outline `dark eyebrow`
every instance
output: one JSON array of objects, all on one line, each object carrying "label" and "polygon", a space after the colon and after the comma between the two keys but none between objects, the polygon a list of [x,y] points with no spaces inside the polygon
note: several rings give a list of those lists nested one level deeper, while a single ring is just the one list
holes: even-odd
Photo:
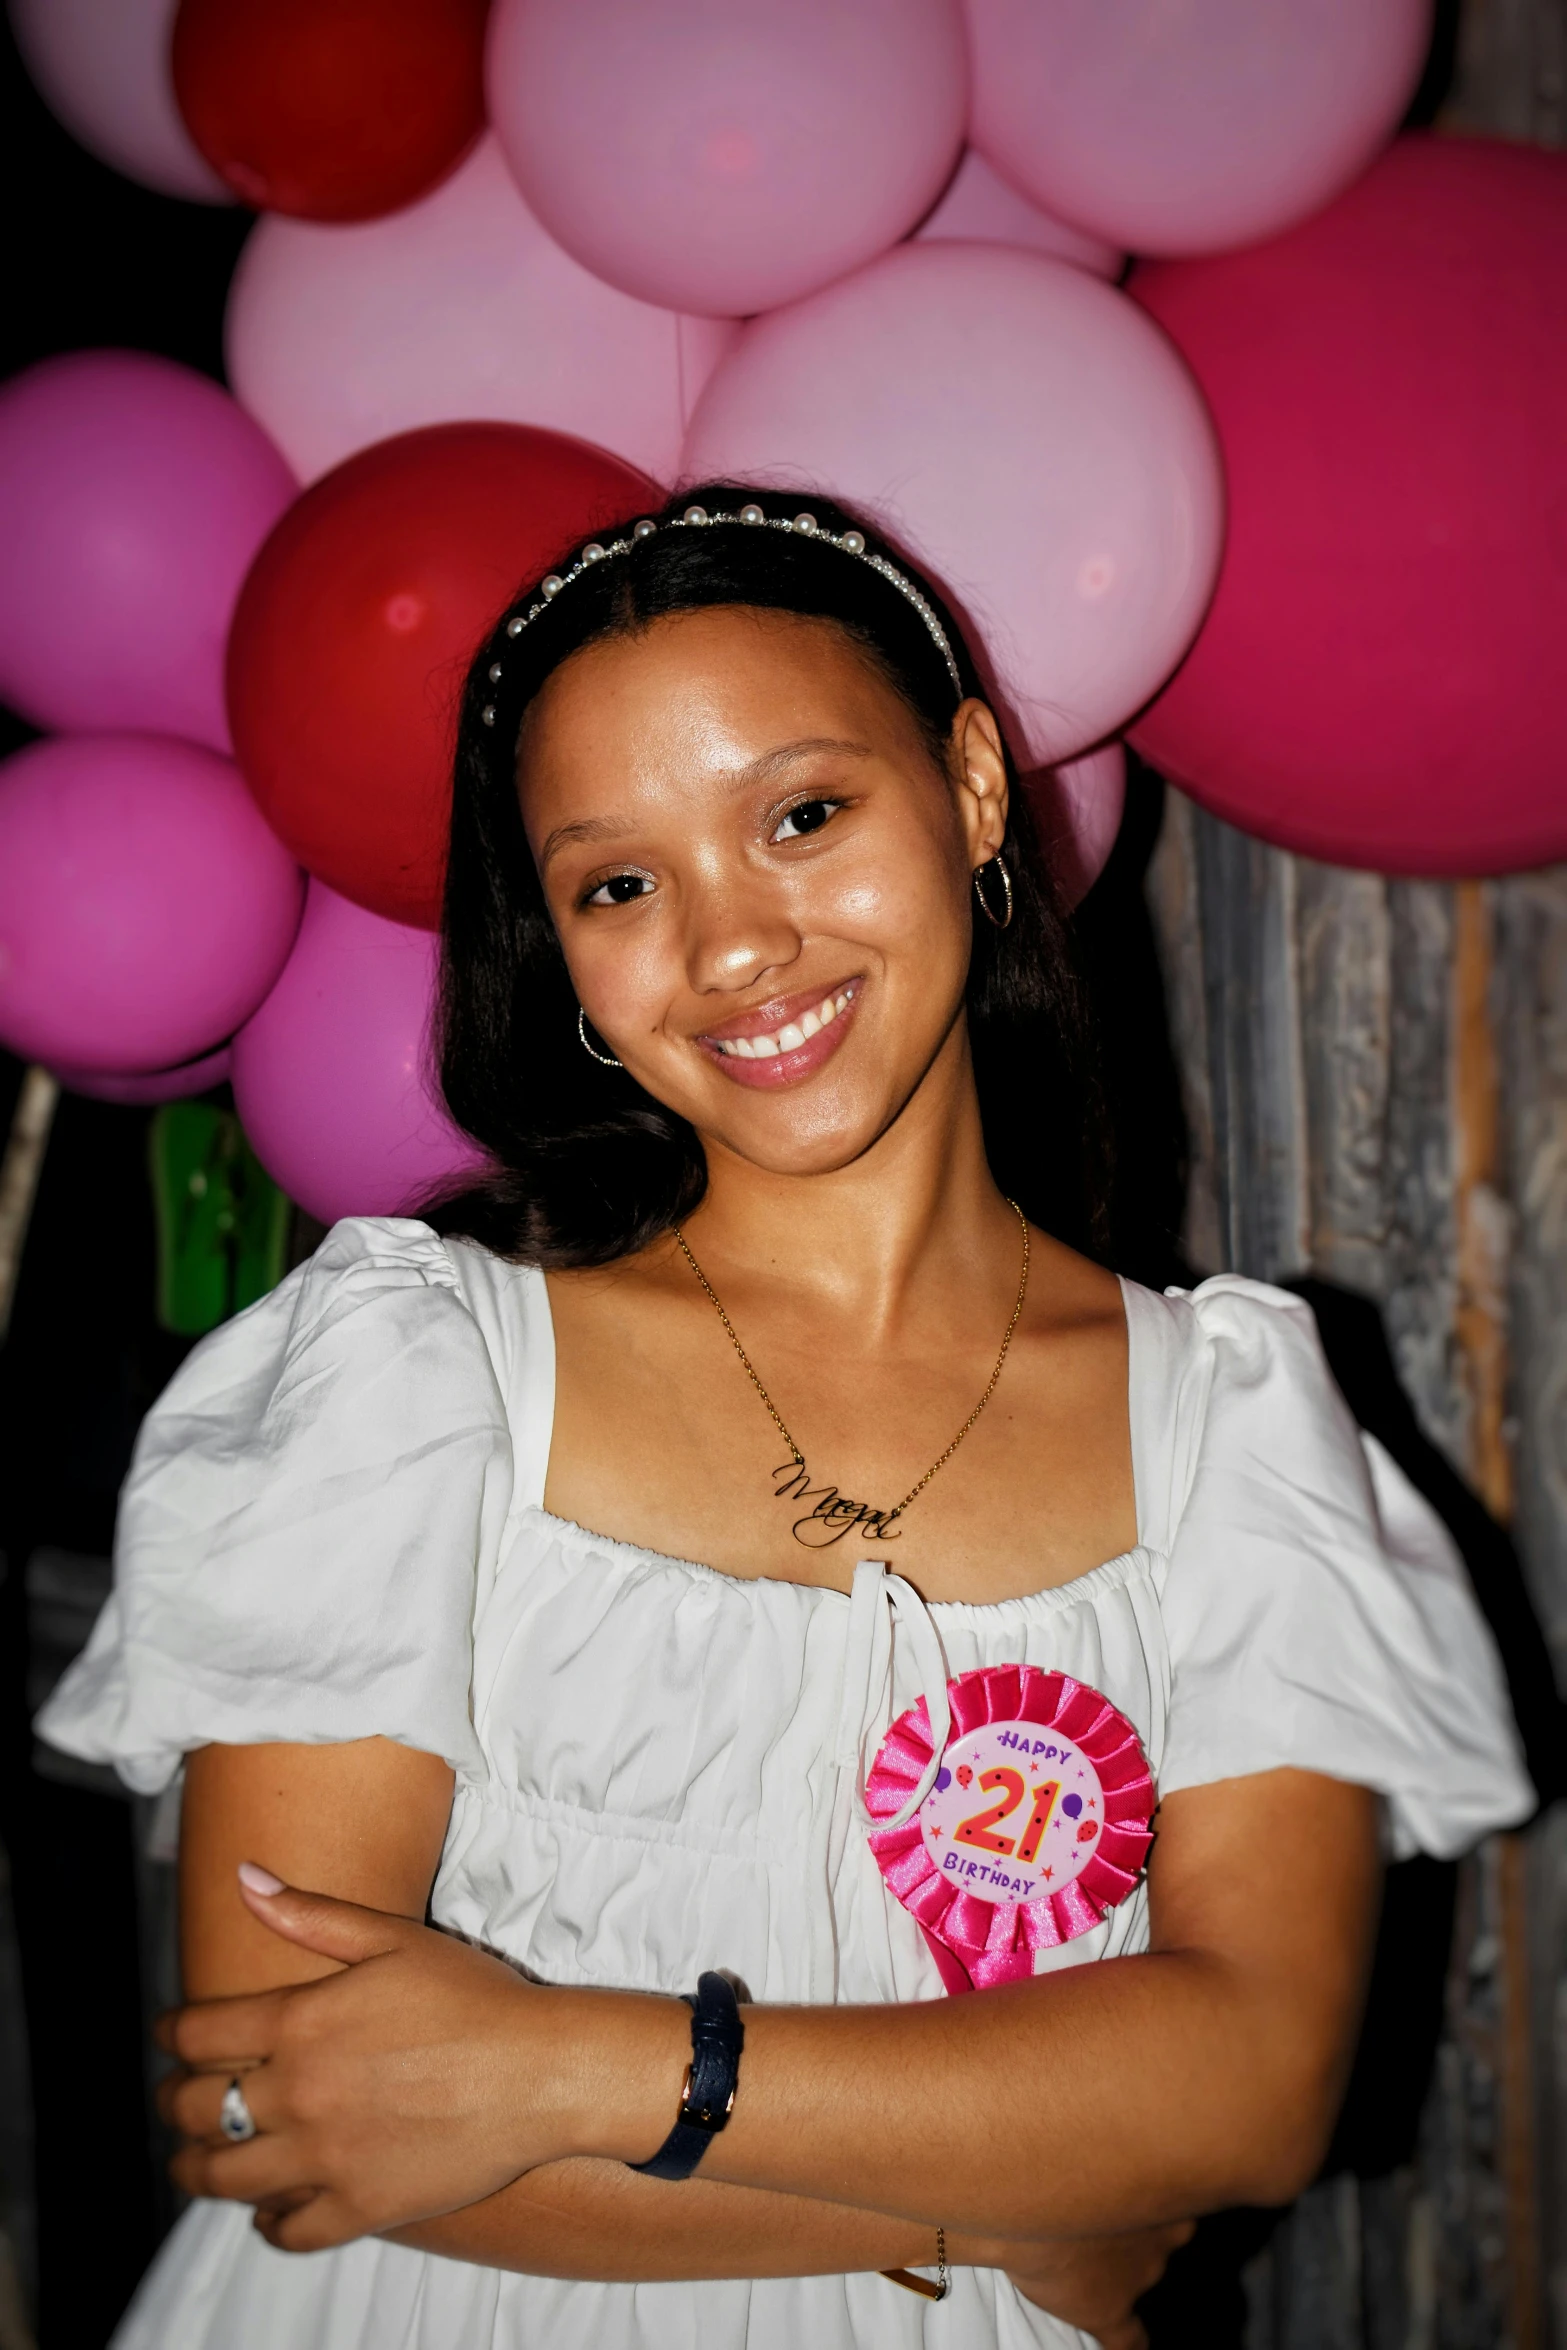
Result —
[{"label": "dark eyebrow", "polygon": [[567,823],[552,830],[543,844],[539,862],[544,867],[561,848],[579,843],[595,843],[625,837],[635,829],[629,820],[618,818],[594,818]]},{"label": "dark eyebrow", "polygon": [[[839,738],[818,737],[801,739],[769,750],[731,776],[728,788],[733,792],[772,780],[787,767],[809,757],[827,755],[867,758],[874,755],[872,745]],[[628,836],[636,828],[628,818],[602,817],[574,821],[555,828],[546,838],[539,856],[542,868],[563,846],[608,842]]]},{"label": "dark eyebrow", "polygon": [[818,737],[801,739],[764,753],[734,777],[733,786],[738,788],[770,780],[790,764],[812,756],[828,754],[865,758],[873,755],[872,745],[838,738]]}]

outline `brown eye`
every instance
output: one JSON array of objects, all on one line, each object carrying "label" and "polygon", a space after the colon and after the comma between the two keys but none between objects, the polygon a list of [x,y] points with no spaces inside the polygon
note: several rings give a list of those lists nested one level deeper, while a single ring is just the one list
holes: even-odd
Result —
[{"label": "brown eye", "polygon": [[815,798],[796,804],[781,820],[773,836],[774,841],[806,837],[821,831],[842,804],[823,798]]},{"label": "brown eye", "polygon": [[631,902],[649,892],[653,886],[647,876],[632,872],[611,875],[589,893],[583,904],[621,905]]}]

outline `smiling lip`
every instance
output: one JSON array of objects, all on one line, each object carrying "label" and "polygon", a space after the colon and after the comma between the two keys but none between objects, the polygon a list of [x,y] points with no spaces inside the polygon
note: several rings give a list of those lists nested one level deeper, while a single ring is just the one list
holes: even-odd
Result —
[{"label": "smiling lip", "polygon": [[855,1014],[863,983],[858,976],[823,991],[778,998],[701,1035],[695,1041],[730,1080],[756,1088],[775,1088],[796,1082],[822,1066],[838,1048]]}]

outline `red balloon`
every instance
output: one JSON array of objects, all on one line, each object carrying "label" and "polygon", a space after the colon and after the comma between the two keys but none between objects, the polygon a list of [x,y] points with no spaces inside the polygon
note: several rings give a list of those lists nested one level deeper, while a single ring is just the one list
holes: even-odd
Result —
[{"label": "red balloon", "polygon": [[1403,140],[1327,212],[1261,248],[1140,268],[1131,289],[1179,345],[1206,393],[1222,443],[1231,499],[1227,554],[1212,611],[1185,665],[1132,732],[1137,749],[1217,814],[1280,845],[1347,865],[1422,875],[1499,873],[1567,855],[1567,702],[1560,680],[1567,633],[1567,157],[1500,144],[1418,137]]},{"label": "red balloon", "polygon": [[487,0],[180,0],[171,53],[175,91],[186,125],[201,154],[246,203],[318,221],[362,221],[409,204],[447,174],[476,137],[484,120],[483,55]]},{"label": "red balloon", "polygon": [[475,422],[431,427],[374,444],[321,478],[290,508],[264,545],[243,586],[229,640],[227,701],[237,758],[268,821],[306,869],[348,898],[391,920],[437,927],[445,860],[456,714],[466,668],[474,651],[521,583],[541,572],[574,541],[663,497],[655,485],[620,459],[567,437],[532,427]]}]

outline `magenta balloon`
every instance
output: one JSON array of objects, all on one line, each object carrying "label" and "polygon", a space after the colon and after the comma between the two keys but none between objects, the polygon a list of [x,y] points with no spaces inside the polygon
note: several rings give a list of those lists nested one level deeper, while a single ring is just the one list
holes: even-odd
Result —
[{"label": "magenta balloon", "polygon": [[1114,847],[1124,812],[1126,793],[1125,752],[1119,743],[1108,744],[1074,762],[1023,777],[1041,844],[1062,899],[1069,909],[1077,905],[1096,881]]},{"label": "magenta balloon", "polygon": [[288,1195],[324,1224],[350,1214],[393,1214],[414,1208],[441,1182],[483,1163],[482,1154],[455,1128],[434,1092],[427,1062],[439,947],[435,934],[374,916],[312,880],[295,950],[271,994],[235,1039],[233,1081],[239,1117],[261,1161]]},{"label": "magenta balloon", "polygon": [[216,1047],[256,1008],[284,964],[299,922],[303,884],[297,868],[268,828],[233,764],[210,751],[170,737],[69,737],[30,745],[0,765],[0,1039],[15,1052],[52,1066],[106,1073],[160,1071]]},{"label": "magenta balloon", "polygon": [[0,695],[40,727],[69,731],[134,730],[178,734],[223,750],[230,746],[222,694],[226,635],[240,585],[258,548],[295,494],[295,484],[276,448],[217,383],[169,361],[135,352],[97,351],[47,360],[0,386]]},{"label": "magenta balloon", "polygon": [[907,233],[940,193],[961,148],[967,96],[967,49],[957,0],[612,0],[498,0],[491,20],[487,81],[490,114],[512,173],[546,228],[589,269],[626,292],[680,310],[736,315],[788,303],[863,264]]},{"label": "magenta balloon", "polygon": [[515,422],[566,432],[608,448],[660,481],[672,480],[694,398],[738,331],[732,320],[685,316],[629,298],[586,270],[549,237],[529,211],[490,139],[421,203],[363,225],[323,226],[273,215],[261,221],[246,244],[233,285],[227,321],[228,374],[238,396],[307,483],[369,443],[429,424],[475,419]]},{"label": "magenta balloon", "polygon": [[1029,198],[1094,235],[1146,255],[1214,251],[1271,235],[1314,212],[1354,181],[1394,133],[1419,80],[1430,42],[1433,0],[1210,0],[1174,7],[1165,0],[967,0],[974,79],[970,141]]},{"label": "magenta balloon", "polygon": [[686,441],[685,474],[822,488],[875,515],[930,568],[975,625],[1026,765],[1055,764],[1114,734],[1168,676],[1195,634],[1215,578],[1222,534],[1222,475],[1202,396],[1171,345],[1127,298],[1075,267],[999,246],[908,243],[842,284],[752,324],[708,385]]},{"label": "magenta balloon", "polygon": [[915,241],[981,241],[1016,246],[1075,264],[1111,281],[1120,277],[1127,255],[1040,209],[1003,180],[977,151],[970,147],[940,201],[915,232]]},{"label": "magenta balloon", "polygon": [[1233,526],[1217,595],[1189,661],[1135,728],[1136,748],[1229,823],[1311,857],[1398,874],[1492,875],[1567,857],[1567,430],[1567,157],[1511,143],[1415,136],[1401,140],[1332,208],[1264,248],[1138,270],[1133,287],[1187,354],[1211,398],[1233,487]]},{"label": "magenta balloon", "polygon": [[10,24],[27,70],[52,112],[85,148],[118,171],[165,194],[198,202],[232,204],[233,193],[197,152],[177,108],[170,64],[172,28],[179,0],[10,0]]},{"label": "magenta balloon", "polygon": [[230,1078],[232,1053],[226,1044],[212,1052],[171,1068],[138,1075],[56,1068],[53,1073],[64,1088],[89,1097],[127,1106],[155,1105],[200,1094]]}]

